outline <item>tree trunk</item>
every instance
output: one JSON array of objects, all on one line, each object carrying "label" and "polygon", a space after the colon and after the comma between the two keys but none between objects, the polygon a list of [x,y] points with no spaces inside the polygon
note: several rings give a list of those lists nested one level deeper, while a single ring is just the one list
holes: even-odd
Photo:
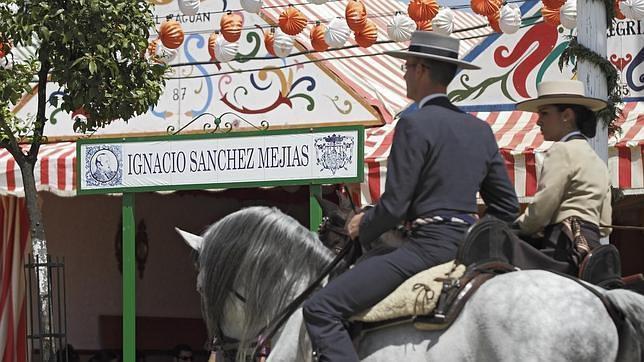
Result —
[{"label": "tree trunk", "polygon": [[22,162],[18,162],[21,171],[28,214],[30,222],[30,230],[33,253],[33,263],[39,265],[36,269],[38,285],[38,294],[39,334],[46,337],[41,339],[41,356],[43,361],[50,361],[54,355],[54,346],[51,337],[49,336],[52,331],[52,323],[51,316],[49,312],[51,307],[50,282],[50,275],[48,267],[44,266],[48,261],[48,254],[45,234],[45,230],[39,201],[39,197],[36,189],[34,173],[34,164],[36,163],[29,158],[25,158]]}]

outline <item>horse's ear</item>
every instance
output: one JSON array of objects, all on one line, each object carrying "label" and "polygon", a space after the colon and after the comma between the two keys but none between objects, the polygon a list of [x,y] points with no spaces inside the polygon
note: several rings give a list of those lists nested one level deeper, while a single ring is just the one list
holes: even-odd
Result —
[{"label": "horse's ear", "polygon": [[203,241],[202,237],[185,231],[175,227],[175,229],[177,232],[191,248],[193,248],[195,251],[200,252],[202,245]]},{"label": "horse's ear", "polygon": [[356,211],[354,210],[353,210],[353,206],[350,198],[350,194],[342,192],[343,191],[337,190],[336,189],[336,193],[338,197],[339,203],[339,208],[343,210],[352,211]]},{"label": "horse's ear", "polygon": [[313,195],[322,209],[323,215],[325,216],[329,216],[340,213],[339,207],[335,204],[334,203],[324,199],[320,196],[316,194],[313,194]]}]

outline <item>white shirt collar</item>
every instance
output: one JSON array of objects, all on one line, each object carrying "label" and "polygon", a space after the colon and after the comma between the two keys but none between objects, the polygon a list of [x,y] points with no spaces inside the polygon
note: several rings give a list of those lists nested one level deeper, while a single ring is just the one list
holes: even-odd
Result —
[{"label": "white shirt collar", "polygon": [[440,97],[447,97],[447,95],[443,93],[433,93],[435,94],[431,94],[421,99],[418,103],[418,108],[422,108],[427,102],[435,98]]},{"label": "white shirt collar", "polygon": [[577,130],[569,133],[563,137],[562,138],[560,141],[560,142],[564,142],[568,140],[572,137],[576,135],[581,135],[583,136],[580,131]]}]

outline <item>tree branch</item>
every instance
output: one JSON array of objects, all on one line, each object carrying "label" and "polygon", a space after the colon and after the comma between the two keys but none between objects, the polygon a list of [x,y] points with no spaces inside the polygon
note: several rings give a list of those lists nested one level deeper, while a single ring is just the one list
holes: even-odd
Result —
[{"label": "tree branch", "polygon": [[41,143],[43,138],[44,128],[46,121],[45,113],[47,104],[47,83],[49,70],[51,69],[51,65],[49,62],[49,50],[46,43],[42,43],[39,53],[40,68],[38,74],[38,108],[33,133],[33,137],[30,148],[27,155],[28,160],[34,164],[35,164]]}]

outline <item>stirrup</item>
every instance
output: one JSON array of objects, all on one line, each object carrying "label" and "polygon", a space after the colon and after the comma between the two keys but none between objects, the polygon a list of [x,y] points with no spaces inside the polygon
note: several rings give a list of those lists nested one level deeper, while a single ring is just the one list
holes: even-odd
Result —
[{"label": "stirrup", "polygon": [[615,245],[602,245],[592,250],[583,260],[579,268],[579,278],[592,284],[608,289],[620,288],[624,286],[621,276],[621,263],[619,253]]}]

